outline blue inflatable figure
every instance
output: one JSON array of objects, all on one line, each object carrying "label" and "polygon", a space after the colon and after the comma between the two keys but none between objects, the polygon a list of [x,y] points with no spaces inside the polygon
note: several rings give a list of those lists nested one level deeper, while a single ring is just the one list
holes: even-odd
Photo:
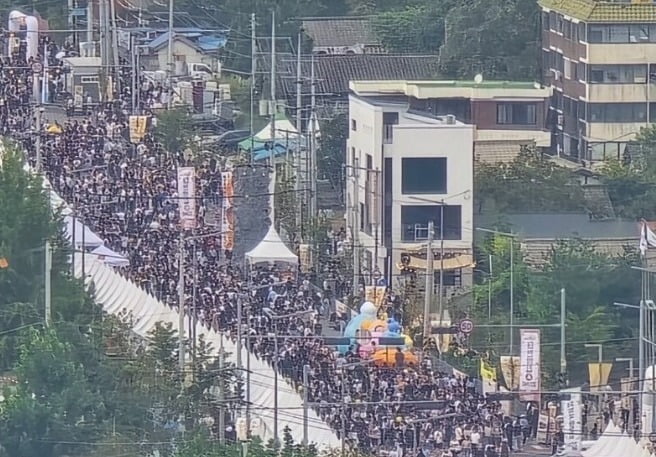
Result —
[{"label": "blue inflatable figure", "polygon": [[[377,312],[376,306],[372,303],[367,301],[362,304],[360,308],[360,313],[349,321],[344,330],[343,337],[350,338],[352,347],[356,342],[356,336],[361,327],[364,322],[376,320]],[[349,350],[349,346],[339,346],[338,349],[340,353],[344,354]]]}]

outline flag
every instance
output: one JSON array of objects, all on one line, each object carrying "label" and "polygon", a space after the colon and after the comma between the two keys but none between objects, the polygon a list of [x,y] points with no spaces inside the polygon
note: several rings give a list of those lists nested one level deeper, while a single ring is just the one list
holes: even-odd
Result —
[{"label": "flag", "polygon": [[646,255],[648,248],[656,247],[656,235],[649,227],[646,221],[644,219],[642,222],[640,240],[639,248],[642,256]]}]

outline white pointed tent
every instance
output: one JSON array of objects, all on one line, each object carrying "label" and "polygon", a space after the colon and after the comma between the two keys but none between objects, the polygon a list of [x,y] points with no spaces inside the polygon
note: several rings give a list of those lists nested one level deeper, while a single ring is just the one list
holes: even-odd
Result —
[{"label": "white pointed tent", "polygon": [[282,262],[294,264],[298,264],[298,257],[284,244],[273,225],[271,225],[264,239],[254,248],[245,255],[250,264],[270,262]]},{"label": "white pointed tent", "polygon": [[[298,130],[286,117],[282,116],[275,119],[275,135],[276,139],[294,138],[298,136]],[[265,141],[269,141],[272,139],[271,130],[271,121],[263,129],[254,136],[256,140]]]},{"label": "white pointed tent", "polygon": [[[259,263],[276,262],[281,262],[293,264],[298,264],[298,258],[285,244],[280,237],[272,222],[267,233],[257,246],[245,254],[246,258],[251,265]],[[275,220],[274,194],[275,190],[276,175],[274,166],[269,185],[269,202],[271,221]]]}]

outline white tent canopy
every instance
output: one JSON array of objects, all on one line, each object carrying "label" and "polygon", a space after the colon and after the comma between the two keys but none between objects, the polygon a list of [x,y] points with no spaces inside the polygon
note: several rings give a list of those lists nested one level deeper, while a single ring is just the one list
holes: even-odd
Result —
[{"label": "white tent canopy", "polygon": [[[296,128],[289,120],[284,117],[275,119],[275,135],[276,139],[293,138],[298,137],[298,132]],[[267,141],[271,140],[271,121],[262,130],[255,135],[255,139],[262,141]]]},{"label": "white tent canopy", "polygon": [[74,248],[76,249],[80,247],[87,247],[94,248],[103,245],[104,241],[90,229],[86,225],[82,224],[79,220],[71,216],[65,216],[65,224],[66,236],[73,241],[73,235],[74,233],[75,244]]},{"label": "white tent canopy", "polygon": [[264,239],[254,248],[245,255],[248,260],[251,264],[270,262],[282,262],[294,264],[298,264],[298,258],[283,242],[273,225],[271,225]]},{"label": "white tent canopy", "polygon": [[91,254],[95,255],[107,265],[113,267],[120,267],[129,266],[129,260],[123,256],[103,245],[101,245],[93,250]]},{"label": "white tent canopy", "polygon": [[583,457],[594,457],[602,455],[604,450],[608,445],[612,447],[614,442],[618,437],[621,433],[621,428],[617,426],[610,420],[606,428],[599,439],[588,449],[581,452]]}]

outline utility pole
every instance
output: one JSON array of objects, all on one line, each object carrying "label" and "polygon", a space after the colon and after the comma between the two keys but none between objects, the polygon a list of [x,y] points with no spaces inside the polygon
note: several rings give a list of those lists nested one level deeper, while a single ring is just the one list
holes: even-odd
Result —
[{"label": "utility pole", "polygon": [[509,320],[510,326],[509,345],[510,355],[513,356],[514,344],[514,238],[510,236],[510,313]]},{"label": "utility pole", "polygon": [[309,441],[308,440],[309,410],[309,365],[304,365],[303,368],[303,440],[302,442],[303,446],[307,446]]},{"label": "utility pole", "polygon": [[105,0],[98,0],[99,26],[99,40],[101,63],[101,75],[100,100],[104,101],[106,97],[106,93],[108,72],[108,57],[107,36],[105,2]]},{"label": "utility pole", "polygon": [[113,63],[113,83],[116,84],[116,89],[117,93],[121,94],[121,84],[118,45],[118,30],[116,16],[115,4],[114,0],[109,0],[110,16],[111,27],[109,28],[111,35],[111,40]]},{"label": "utility pole", "polygon": [[[305,169],[303,157],[301,140],[303,131],[302,126],[302,38],[303,31],[299,31],[298,37],[297,50],[296,75],[296,129],[298,133],[297,142],[297,148],[295,160],[296,169],[295,172],[295,196],[300,197],[301,181],[305,182]],[[303,241],[303,232],[300,228],[302,224],[303,216],[302,218],[304,204],[298,204],[296,214],[296,225],[301,235],[301,241]]]},{"label": "utility pole", "polygon": [[52,253],[50,243],[47,239],[45,245],[45,279],[44,283],[45,295],[44,299],[45,309],[44,318],[46,327],[49,327],[51,323],[51,281],[52,259]]},{"label": "utility pole", "polygon": [[179,318],[178,338],[179,348],[179,368],[182,387],[184,384],[185,356],[185,348],[184,341],[185,335],[184,322],[185,310],[184,295],[185,291],[184,270],[184,236],[182,227],[180,227],[179,244],[179,261],[178,296]]},{"label": "utility pole", "polygon": [[40,173],[42,168],[41,139],[42,129],[41,120],[42,110],[40,105],[38,105],[35,113],[36,129],[36,137],[35,141],[36,157],[36,162],[35,167],[37,173]]},{"label": "utility pole", "polygon": [[[378,271],[380,274],[380,270],[378,266],[378,250],[380,241],[380,237],[379,233],[380,229],[380,210],[381,202],[379,198],[381,194],[379,187],[380,183],[379,175],[380,171],[377,167],[374,172],[374,196],[373,200],[374,210],[374,245],[374,272]],[[375,283],[372,285],[376,286],[379,285]]]},{"label": "utility pole", "polygon": [[173,93],[173,64],[174,66],[173,57],[173,35],[174,33],[173,22],[174,0],[169,0],[168,25],[168,43],[167,66],[167,76],[168,74],[167,84],[169,93],[168,100],[168,109],[172,109]]},{"label": "utility pole", "polygon": [[93,42],[93,31],[94,25],[93,21],[94,21],[93,1],[88,1],[87,6],[87,25],[86,36],[87,34],[86,41],[89,42]]},{"label": "utility pole", "polygon": [[137,50],[135,46],[135,37],[131,32],[130,37],[130,52],[131,56],[132,80],[132,89],[131,93],[132,105],[132,114],[134,115],[138,114],[137,98],[138,86],[137,80],[138,82],[136,59],[136,54]]},{"label": "utility pole", "polygon": [[276,319],[274,329],[275,329],[274,338],[274,443],[277,449],[279,443],[278,434],[278,387],[279,365],[278,330],[277,320]]},{"label": "utility pole", "polygon": [[566,332],[565,334],[566,326],[566,289],[561,287],[560,299],[561,297],[561,311],[560,322],[561,326],[560,339],[560,367],[561,373],[564,377],[567,372],[566,349]]},{"label": "utility pole", "polygon": [[433,294],[434,263],[433,254],[433,246],[432,246],[434,234],[434,221],[428,221],[428,231],[427,252],[426,261],[427,265],[425,281],[425,292],[423,324],[423,338],[426,342],[430,334],[430,311]]},{"label": "utility pole", "polygon": [[225,444],[225,433],[226,429],[225,424],[225,385],[224,378],[225,354],[224,350],[222,336],[221,339],[221,345],[219,349],[219,420],[219,440],[220,444]]},{"label": "utility pole", "polygon": [[317,200],[316,196],[317,188],[317,165],[316,142],[316,125],[317,121],[316,110],[316,88],[315,65],[314,55],[312,55],[311,60],[311,112],[310,116],[311,128],[309,133],[310,135],[310,148],[309,152],[310,156],[310,183],[311,191],[310,200],[311,216],[313,219],[317,217]]},{"label": "utility pole", "polygon": [[[276,96],[276,21],[276,17],[275,10],[272,10],[271,41],[271,64],[270,87],[270,92],[271,104],[270,108],[271,122],[271,137],[272,145],[275,145],[276,135],[276,113],[277,109]],[[274,162],[274,158],[273,154],[274,148],[272,148],[271,162],[272,166]]]},{"label": "utility pole", "polygon": [[[439,324],[440,328],[442,327],[444,314],[443,298],[444,266],[444,258],[445,254],[444,249],[444,208],[445,204],[443,199],[440,204],[440,261],[439,284],[439,295],[438,299],[439,307]],[[431,277],[431,282],[433,279]]]},{"label": "utility pole", "polygon": [[256,67],[256,50],[257,46],[256,37],[256,14],[252,12],[250,21],[251,25],[251,70],[250,93],[250,119],[249,128],[251,145],[250,162],[252,166],[254,157],[254,112],[255,90],[255,81],[257,68]]},{"label": "utility pole", "polygon": [[358,292],[359,286],[359,271],[360,267],[359,262],[360,258],[359,247],[359,229],[360,231],[359,219],[359,158],[354,156],[353,159],[353,187],[352,218],[353,224],[352,228],[353,246],[353,289],[352,293],[354,298]]},{"label": "utility pole", "polygon": [[[242,298],[240,294],[236,294],[237,306],[237,324],[236,359],[236,367],[238,371],[240,378],[243,374],[242,365],[242,321],[243,307]],[[243,382],[239,382],[238,385],[243,385]],[[250,430],[250,424],[251,423],[247,422],[249,428]],[[240,410],[241,413],[241,407]]]}]

